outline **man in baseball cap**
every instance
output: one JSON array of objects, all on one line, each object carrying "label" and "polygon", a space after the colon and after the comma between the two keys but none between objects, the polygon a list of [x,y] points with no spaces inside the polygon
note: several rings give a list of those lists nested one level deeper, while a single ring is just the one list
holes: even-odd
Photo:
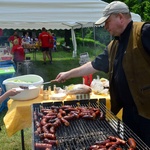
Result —
[{"label": "man in baseball cap", "polygon": [[[128,6],[124,3],[119,1],[114,1],[106,6],[104,9],[103,16],[95,23],[99,25],[104,23],[104,28],[113,36],[112,40],[106,48],[103,53],[99,54],[92,62],[89,62],[81,66],[59,74],[55,79],[59,82],[63,82],[68,79],[96,73],[98,71],[102,71],[109,74],[109,89],[111,108],[111,110],[116,116],[122,108],[122,119],[125,124],[143,141],[150,147],[150,84],[150,47],[149,43],[150,35],[150,22],[133,22]],[[143,147],[146,149],[146,146]]]},{"label": "man in baseball cap", "polygon": [[97,25],[99,25],[103,23],[108,19],[111,14],[122,13],[130,13],[128,6],[124,3],[119,1],[114,1],[112,2],[106,6],[103,12],[103,17],[102,17],[94,23]]}]

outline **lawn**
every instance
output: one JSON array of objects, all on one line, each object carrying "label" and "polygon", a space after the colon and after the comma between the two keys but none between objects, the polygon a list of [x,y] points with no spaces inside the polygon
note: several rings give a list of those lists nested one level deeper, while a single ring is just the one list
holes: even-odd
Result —
[{"label": "lawn", "polygon": [[[41,76],[42,78],[43,76],[44,81],[50,81],[50,80],[55,78],[59,72],[66,71],[72,68],[80,66],[79,61],[79,57],[80,53],[87,52],[88,52],[91,60],[94,59],[95,56],[102,52],[102,51],[97,48],[80,47],[82,48],[78,48],[78,54],[76,58],[73,58],[72,56],[72,52],[68,52],[64,51],[60,48],[58,52],[54,52],[52,53],[53,57],[53,64],[49,64],[48,60],[46,65],[43,64],[42,53],[39,51],[37,51],[36,56],[36,60],[33,60],[33,55],[32,53],[28,53],[25,55],[30,57],[33,63],[33,67],[32,71],[33,73]],[[0,115],[0,124],[2,129],[0,132],[0,150],[21,150],[21,137],[20,132],[18,132],[14,135],[10,137],[8,137],[6,132],[5,127],[3,124],[3,116],[5,115],[6,111],[4,110]],[[26,128],[28,129],[24,129],[25,147],[26,150],[31,150],[32,146],[32,132],[31,128]],[[82,77],[78,78],[71,79],[62,84],[60,83],[55,83],[57,87],[58,86],[61,87],[72,84],[82,83]],[[107,79],[107,75],[101,72],[93,76],[93,78],[96,78],[96,75],[99,75],[101,77],[106,77]],[[53,84],[50,85],[53,87]],[[47,86],[43,87],[46,88],[47,88]]]}]

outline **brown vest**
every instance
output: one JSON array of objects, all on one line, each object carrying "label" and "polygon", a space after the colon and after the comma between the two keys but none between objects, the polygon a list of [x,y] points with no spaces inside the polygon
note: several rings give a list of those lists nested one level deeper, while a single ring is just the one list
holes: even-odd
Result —
[{"label": "brown vest", "polygon": [[[141,39],[141,29],[144,23],[138,23],[134,22],[130,34],[129,40],[126,51],[123,58],[123,67],[126,77],[131,93],[138,110],[139,114],[140,115],[146,118],[150,119],[150,57],[146,51],[144,50]],[[117,114],[118,112],[122,107],[116,100],[116,96],[114,92],[113,91],[113,85],[111,81],[113,72],[113,67],[114,61],[116,54],[118,45],[118,41],[114,40],[108,45],[109,59],[109,76],[110,86],[111,106],[111,111]]]}]

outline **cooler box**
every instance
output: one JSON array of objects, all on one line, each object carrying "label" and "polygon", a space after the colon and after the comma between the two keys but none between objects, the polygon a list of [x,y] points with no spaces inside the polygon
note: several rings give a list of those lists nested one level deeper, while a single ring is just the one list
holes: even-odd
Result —
[{"label": "cooler box", "polygon": [[[5,85],[2,84],[4,80],[15,76],[15,70],[14,65],[12,61],[8,60],[9,61],[0,61],[0,85],[2,89],[2,93],[1,94],[5,93],[6,91]],[[7,105],[8,97],[0,106],[0,113],[3,109],[7,109]]]}]

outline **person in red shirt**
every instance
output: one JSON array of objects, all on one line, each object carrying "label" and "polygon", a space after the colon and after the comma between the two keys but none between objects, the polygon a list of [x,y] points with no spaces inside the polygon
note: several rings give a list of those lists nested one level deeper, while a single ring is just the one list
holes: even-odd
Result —
[{"label": "person in red shirt", "polygon": [[11,53],[13,56],[13,60],[16,66],[17,66],[17,62],[23,62],[25,59],[25,54],[24,49],[19,43],[18,39],[15,39],[14,42],[14,46],[12,48]]},{"label": "person in red shirt", "polygon": [[41,48],[43,55],[43,60],[45,65],[46,63],[46,55],[49,60],[51,64],[51,58],[49,52],[50,39],[50,35],[43,26],[42,30],[42,34],[41,32],[39,36],[39,41],[41,44]]},{"label": "person in red shirt", "polygon": [[17,32],[14,32],[14,34],[8,38],[8,40],[13,46],[14,44],[14,40],[17,39],[18,39],[20,46],[22,42],[20,41],[22,41],[21,37],[18,36]]}]

